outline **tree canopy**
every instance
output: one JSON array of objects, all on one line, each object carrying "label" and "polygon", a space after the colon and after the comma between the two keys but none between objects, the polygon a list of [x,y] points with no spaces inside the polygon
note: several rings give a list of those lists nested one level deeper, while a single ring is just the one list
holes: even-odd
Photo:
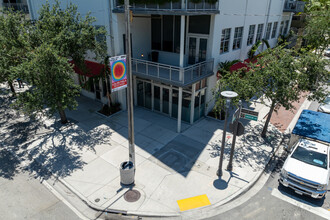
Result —
[{"label": "tree canopy", "polygon": [[[329,78],[329,73],[325,68],[328,61],[321,59],[317,54],[310,52],[306,52],[299,57],[295,57],[295,52],[282,46],[279,46],[272,49],[268,49],[261,54],[255,63],[250,63],[248,72],[246,69],[243,77],[240,72],[241,70],[228,74],[219,81],[219,85],[222,90],[231,90],[237,92],[240,96],[233,102],[236,103],[238,99],[249,101],[253,96],[260,97],[262,102],[265,98],[271,101],[270,108],[261,136],[265,137],[270,119],[276,106],[283,106],[286,110],[294,109],[293,102],[298,101],[302,92],[307,92],[311,91],[308,98],[321,101],[328,93],[326,88]],[[224,101],[216,97],[218,105]]]},{"label": "tree canopy", "polygon": [[58,0],[53,6],[48,3],[44,4],[39,13],[39,18],[30,25],[28,31],[28,36],[24,39],[28,42],[29,48],[26,54],[27,59],[22,63],[21,70],[24,74],[24,78],[32,87],[27,91],[19,96],[17,105],[26,112],[31,114],[39,112],[54,114],[57,110],[61,118],[61,123],[66,123],[67,120],[64,109],[73,109],[77,105],[75,97],[79,95],[79,86],[74,83],[73,78],[73,66],[68,63],[70,59],[74,60],[75,65],[78,65],[80,69],[85,70],[84,65],[84,59],[87,54],[93,54],[95,59],[99,59],[106,54],[105,42],[98,42],[97,36],[105,33],[105,29],[98,29],[93,26],[95,19],[88,14],[83,18],[78,14],[76,5],[70,4],[65,9],[61,9]]},{"label": "tree canopy", "polygon": [[18,12],[15,12],[10,9],[8,10],[2,11],[2,14],[0,14],[0,83],[7,83],[10,87],[13,94],[15,95],[15,90],[13,84],[13,82],[15,79],[20,77],[19,67],[26,56],[27,46],[26,35],[27,37],[27,22],[24,15]]}]

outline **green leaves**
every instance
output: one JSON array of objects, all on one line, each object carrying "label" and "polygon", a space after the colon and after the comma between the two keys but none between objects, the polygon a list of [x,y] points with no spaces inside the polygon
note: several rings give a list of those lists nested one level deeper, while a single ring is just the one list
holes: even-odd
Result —
[{"label": "green leaves", "polygon": [[72,58],[83,70],[85,56],[87,52],[94,54],[96,59],[102,57],[106,54],[104,38],[96,40],[97,36],[101,35],[105,36],[106,32],[104,28],[96,28],[92,25],[96,20],[88,14],[83,19],[77,11],[77,7],[70,3],[65,9],[61,9],[58,0],[53,6],[48,3],[44,4],[39,13],[39,19],[33,22],[28,22],[24,20],[24,15],[11,11],[7,11],[0,16],[0,82],[8,81],[9,85],[15,77],[21,78],[30,85],[27,91],[19,94],[15,106],[21,109],[26,113],[32,115],[39,112],[52,114],[59,112],[62,122],[66,122],[65,109],[74,109],[77,105],[75,98],[80,92],[80,86],[76,85],[73,80],[74,76],[73,66],[68,61]]},{"label": "green leaves", "polygon": [[[261,100],[266,99],[271,100],[271,106],[283,106],[286,110],[294,109],[293,103],[299,99],[302,92],[311,92],[307,98],[314,100],[322,100],[330,92],[327,92],[327,85],[329,85],[329,71],[326,70],[326,65],[329,65],[329,61],[321,58],[317,53],[308,52],[299,55],[301,56],[296,58],[296,52],[286,49],[282,45],[272,49],[268,49],[258,56],[257,61],[249,64],[249,71],[245,70],[238,70],[224,76],[219,82],[218,87],[221,91],[230,90],[237,92],[239,96],[234,101],[236,104],[238,99],[249,101],[254,96],[261,97]],[[216,100],[216,104],[222,106],[224,102],[218,93],[214,92],[214,96]],[[265,134],[267,129],[268,123],[272,113],[271,109],[270,115],[266,122],[263,134]],[[243,76],[241,71],[245,71]]]}]

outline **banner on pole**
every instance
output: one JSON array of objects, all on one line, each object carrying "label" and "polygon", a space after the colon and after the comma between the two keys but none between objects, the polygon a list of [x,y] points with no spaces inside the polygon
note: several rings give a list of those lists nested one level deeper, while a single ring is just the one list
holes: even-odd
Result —
[{"label": "banner on pole", "polygon": [[126,55],[120,55],[122,56],[117,56],[109,58],[110,65],[111,69],[112,87],[112,92],[117,91],[123,89],[127,87],[127,78],[126,71],[127,73],[126,62]]}]

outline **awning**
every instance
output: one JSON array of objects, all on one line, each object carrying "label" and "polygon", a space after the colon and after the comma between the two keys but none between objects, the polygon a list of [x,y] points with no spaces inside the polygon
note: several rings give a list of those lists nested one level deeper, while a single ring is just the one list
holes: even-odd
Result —
[{"label": "awning", "polygon": [[[85,60],[84,62],[86,66],[86,72],[85,72],[80,69],[75,65],[74,66],[74,68],[73,68],[76,73],[80,75],[84,75],[89,77],[98,76],[102,73],[102,71],[104,68],[104,64],[101,64],[96,62]],[[68,63],[75,64],[76,63],[72,60]]]}]

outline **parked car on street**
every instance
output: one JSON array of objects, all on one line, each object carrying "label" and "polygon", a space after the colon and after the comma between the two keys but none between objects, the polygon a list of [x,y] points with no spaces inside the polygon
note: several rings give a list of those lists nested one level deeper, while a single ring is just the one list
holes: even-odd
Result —
[{"label": "parked car on street", "polygon": [[322,112],[330,114],[330,94],[325,100],[324,102],[320,104],[317,110],[318,112]]},{"label": "parked car on street", "polygon": [[279,181],[283,186],[288,187],[294,190],[297,194],[310,196],[314,198],[323,198],[327,191],[329,180],[329,149],[327,145],[322,143],[310,140],[304,139],[300,139],[294,147],[290,154],[287,158],[282,168]]}]

